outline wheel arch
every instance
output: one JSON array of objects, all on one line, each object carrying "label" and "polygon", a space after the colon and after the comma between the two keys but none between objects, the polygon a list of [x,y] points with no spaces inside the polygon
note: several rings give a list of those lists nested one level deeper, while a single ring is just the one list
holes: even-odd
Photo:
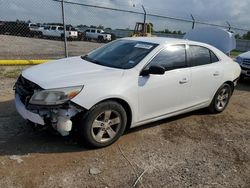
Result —
[{"label": "wheel arch", "polygon": [[109,101],[113,101],[116,102],[121,105],[124,109],[126,113],[127,117],[127,119],[126,130],[130,128],[131,127],[132,119],[132,110],[128,102],[123,99],[119,98],[107,98],[109,99],[105,99],[97,103],[98,104]]},{"label": "wheel arch", "polygon": [[211,97],[210,103],[210,105],[212,101],[217,92],[224,84],[228,84],[231,88],[232,90],[232,94],[233,94],[235,86],[234,85],[233,81],[228,80],[228,81],[223,82],[217,89],[213,94]]},{"label": "wheel arch", "polygon": [[231,88],[232,90],[232,94],[235,88],[233,81],[227,81],[225,82],[224,83],[224,84],[228,84]]}]

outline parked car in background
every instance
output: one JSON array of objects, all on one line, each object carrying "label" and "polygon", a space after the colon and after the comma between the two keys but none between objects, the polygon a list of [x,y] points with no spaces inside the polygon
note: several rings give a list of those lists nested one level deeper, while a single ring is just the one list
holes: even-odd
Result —
[{"label": "parked car in background", "polygon": [[103,147],[112,144],[124,133],[125,129],[134,127],[173,116],[204,108],[208,108],[213,113],[220,113],[226,108],[232,95],[241,71],[240,66],[217,48],[207,44],[185,40],[155,37],[140,37],[119,39],[101,47],[84,56],[75,57],[58,60],[29,68],[22,72],[15,85],[15,101],[17,110],[23,118],[43,126],[47,125],[52,127],[64,136],[69,134],[72,130],[76,131],[79,143],[92,147]]},{"label": "parked car in background", "polygon": [[[40,30],[42,32],[42,36],[44,37],[51,38],[61,38],[63,41],[64,37],[64,28],[63,26],[53,25],[48,25],[44,27]],[[66,37],[71,40],[77,39],[78,38],[78,34],[77,30],[70,26],[66,26]]]},{"label": "parked car in background", "polygon": [[36,32],[36,35],[38,38],[42,38],[43,34],[42,35],[42,31],[44,28],[45,27],[40,24],[33,23],[29,23],[28,26],[31,31]]},{"label": "parked car in background", "polygon": [[112,40],[111,34],[109,34],[100,29],[99,29],[89,28],[91,29],[87,29],[85,32],[85,40],[89,40],[93,39],[98,41],[99,42],[107,42]]},{"label": "parked car in background", "polygon": [[237,56],[236,59],[236,60],[239,64],[242,70],[241,73],[241,79],[244,79],[246,77],[250,77],[250,51],[243,53]]},{"label": "parked car in background", "polygon": [[22,22],[14,22],[6,21],[8,22],[2,21],[0,24],[0,34],[5,34],[18,36],[31,37],[39,37],[41,33],[33,28],[37,27],[36,26],[36,24],[30,24]]}]

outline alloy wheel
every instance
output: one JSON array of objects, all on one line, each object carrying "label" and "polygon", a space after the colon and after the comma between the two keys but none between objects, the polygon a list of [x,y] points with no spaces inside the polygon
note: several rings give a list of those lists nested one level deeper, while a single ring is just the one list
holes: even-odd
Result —
[{"label": "alloy wheel", "polygon": [[95,119],[92,124],[92,128],[91,132],[93,137],[97,142],[102,143],[108,142],[113,139],[115,138],[115,137],[118,133],[121,127],[121,118],[118,112],[117,112],[113,110],[106,110],[98,115]]}]

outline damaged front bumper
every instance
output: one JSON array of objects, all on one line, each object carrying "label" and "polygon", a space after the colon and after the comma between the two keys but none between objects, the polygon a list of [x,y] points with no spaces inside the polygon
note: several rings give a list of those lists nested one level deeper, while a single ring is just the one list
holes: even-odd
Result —
[{"label": "damaged front bumper", "polygon": [[45,125],[45,122],[43,118],[38,114],[32,112],[26,109],[25,105],[22,102],[18,94],[16,94],[15,97],[15,102],[16,108],[19,114],[25,119],[37,124],[44,125]]},{"label": "damaged front bumper", "polygon": [[16,108],[18,112],[23,118],[32,122],[36,124],[43,125],[49,124],[63,136],[65,136],[69,135],[70,131],[72,130],[72,126],[73,124],[71,118],[77,114],[78,113],[83,111],[75,106],[68,104],[64,106],[52,106],[48,107],[44,106],[35,106],[33,105],[29,106],[25,106],[21,100],[19,95],[16,92],[15,97],[15,102]]}]

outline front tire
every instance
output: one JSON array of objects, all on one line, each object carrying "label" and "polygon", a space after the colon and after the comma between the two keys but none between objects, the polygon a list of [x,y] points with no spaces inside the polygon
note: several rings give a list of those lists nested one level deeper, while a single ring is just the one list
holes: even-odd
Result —
[{"label": "front tire", "polygon": [[98,36],[97,42],[98,41],[100,43],[104,42],[104,40],[103,36]]},{"label": "front tire", "polygon": [[224,111],[228,104],[231,96],[232,94],[232,89],[230,85],[226,83],[219,88],[214,97],[209,107],[209,111],[212,113],[220,113]]},{"label": "front tire", "polygon": [[114,101],[108,101],[96,105],[93,107],[80,118],[77,125],[78,131],[78,142],[82,145],[92,148],[99,148],[104,147],[110,145],[116,141],[124,132],[126,127],[127,121],[127,117],[126,112],[122,106],[118,103]]}]

